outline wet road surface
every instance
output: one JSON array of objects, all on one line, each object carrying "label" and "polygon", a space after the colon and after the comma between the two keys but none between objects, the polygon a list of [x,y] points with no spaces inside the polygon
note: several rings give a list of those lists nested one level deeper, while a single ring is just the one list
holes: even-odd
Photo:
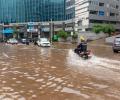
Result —
[{"label": "wet road surface", "polygon": [[95,44],[97,43],[91,42],[89,45],[89,49],[93,48],[92,49],[93,53],[94,54],[92,58],[88,60],[84,60],[82,59],[73,52],[74,45],[68,44],[55,44],[54,47],[48,48],[43,48],[31,45],[30,46],[20,45],[10,45],[0,44],[0,100],[120,100],[120,54],[116,54],[112,53],[111,46],[107,46],[102,43],[98,41],[100,45]]}]

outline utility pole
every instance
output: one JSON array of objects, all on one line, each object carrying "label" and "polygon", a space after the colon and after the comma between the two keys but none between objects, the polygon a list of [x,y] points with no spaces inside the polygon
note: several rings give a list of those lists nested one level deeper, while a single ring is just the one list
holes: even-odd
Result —
[{"label": "utility pole", "polygon": [[2,38],[4,43],[5,38],[4,34],[5,36],[4,31],[4,22],[2,25]]},{"label": "utility pole", "polygon": [[53,25],[52,20],[51,18],[50,28],[51,32],[50,33],[51,39],[50,37],[51,43],[52,45],[52,41],[53,33]]},{"label": "utility pole", "polygon": [[72,21],[72,22],[73,34],[75,33],[75,28],[74,30],[75,26],[75,21],[73,16]]},{"label": "utility pole", "polygon": [[3,28],[2,27],[4,26],[0,25],[0,33],[2,37],[1,38],[3,41]]},{"label": "utility pole", "polygon": [[27,32],[27,24],[25,24],[24,29],[24,35],[27,40],[28,35]]},{"label": "utility pole", "polygon": [[40,40],[41,35],[40,37],[41,33],[41,23],[39,23],[38,26],[38,37]]}]

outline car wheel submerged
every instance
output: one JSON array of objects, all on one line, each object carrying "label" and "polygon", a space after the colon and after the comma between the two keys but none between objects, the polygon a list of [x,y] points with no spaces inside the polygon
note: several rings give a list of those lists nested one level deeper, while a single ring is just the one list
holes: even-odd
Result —
[{"label": "car wheel submerged", "polygon": [[117,50],[113,50],[114,53],[118,53],[118,51]]}]

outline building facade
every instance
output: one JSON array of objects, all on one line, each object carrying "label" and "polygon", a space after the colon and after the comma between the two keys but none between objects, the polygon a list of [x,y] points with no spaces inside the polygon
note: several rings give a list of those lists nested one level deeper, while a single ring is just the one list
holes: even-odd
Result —
[{"label": "building facade", "polygon": [[75,19],[77,26],[78,30],[81,31],[90,31],[92,29],[93,25],[99,23],[104,24],[102,23],[109,24],[113,24],[115,26],[116,30],[120,30],[120,0],[75,0]]},{"label": "building facade", "polygon": [[[73,32],[78,31],[76,32],[83,31],[91,31],[94,24],[101,23],[112,24],[115,26],[116,30],[119,30],[120,32],[120,0],[0,0],[0,26],[3,28],[0,28],[0,30],[5,30],[4,33],[5,35],[5,32],[9,33],[10,28],[8,27],[13,28],[14,25],[18,26],[19,33],[24,34],[26,29],[26,31],[29,35],[32,34],[37,36],[39,31],[45,35],[45,34],[50,36],[51,30],[51,22],[53,25],[52,24],[53,30],[53,34],[55,34],[60,30],[62,29],[70,33]],[[33,22],[34,26],[33,24],[34,27],[29,27],[29,22]],[[4,23],[10,23],[10,25],[8,26],[4,26],[3,22]],[[26,28],[26,24],[27,26],[27,31]],[[52,18],[52,22],[50,21]],[[39,29],[38,27],[40,27],[40,31]],[[4,31],[0,31],[1,33]]]},{"label": "building facade", "polygon": [[65,11],[66,16],[66,20],[67,20],[71,19],[75,17],[75,0],[66,0],[65,3],[66,1],[65,6],[65,10],[66,12]]},{"label": "building facade", "polygon": [[65,0],[0,0],[0,23],[14,23],[31,22],[35,22],[50,21],[52,19],[54,21],[61,21],[65,19]]}]

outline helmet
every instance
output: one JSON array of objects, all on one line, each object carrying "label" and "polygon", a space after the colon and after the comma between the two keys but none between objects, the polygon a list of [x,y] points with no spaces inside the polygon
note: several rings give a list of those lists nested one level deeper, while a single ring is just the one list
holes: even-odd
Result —
[{"label": "helmet", "polygon": [[81,41],[85,41],[85,39],[82,35],[80,38]]}]

